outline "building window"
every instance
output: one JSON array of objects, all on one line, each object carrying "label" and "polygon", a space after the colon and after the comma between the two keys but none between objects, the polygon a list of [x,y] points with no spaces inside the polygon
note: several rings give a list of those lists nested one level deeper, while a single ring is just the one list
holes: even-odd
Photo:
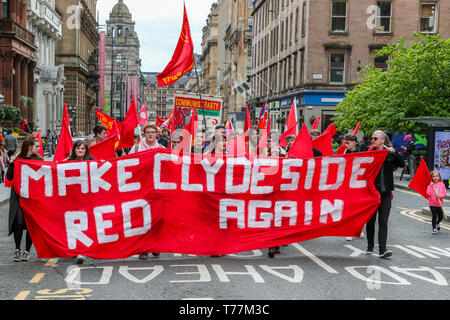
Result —
[{"label": "building window", "polygon": [[387,62],[388,58],[388,56],[383,56],[379,57],[375,57],[374,59],[374,63],[375,67],[384,70],[382,71],[386,71],[388,68]]},{"label": "building window", "polygon": [[376,31],[378,33],[389,33],[391,32],[392,10],[392,2],[387,2],[379,1],[378,0],[377,5]]},{"label": "building window", "polygon": [[346,15],[347,11],[346,9],[347,3],[344,1],[333,1],[332,4],[332,12],[331,27],[331,31],[334,32],[345,32],[346,30]]},{"label": "building window", "polygon": [[345,60],[345,54],[341,53],[333,53],[331,54],[330,55],[331,59],[330,64],[330,83],[344,83]]},{"label": "building window", "polygon": [[1,6],[2,14],[2,18],[9,18],[9,0],[2,0],[2,8]]},{"label": "building window", "polygon": [[421,5],[421,10],[420,31],[422,33],[435,33],[437,24],[436,21],[437,13],[436,15],[437,4],[425,3]]}]

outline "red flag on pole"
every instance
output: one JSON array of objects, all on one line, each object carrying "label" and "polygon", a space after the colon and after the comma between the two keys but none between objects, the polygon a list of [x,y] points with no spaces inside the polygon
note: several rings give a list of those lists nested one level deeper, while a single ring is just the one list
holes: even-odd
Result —
[{"label": "red flag on pole", "polygon": [[68,104],[64,103],[64,108],[61,131],[56,150],[54,158],[54,161],[62,161],[69,157],[70,157],[71,150],[73,146],[73,142],[72,137],[70,131],[70,121],[67,110],[67,105]]},{"label": "red flag on pole", "polygon": [[146,108],[144,102],[143,104],[140,111],[139,116],[139,125],[144,126],[148,123],[148,116]]},{"label": "red flag on pole", "polygon": [[172,59],[166,67],[163,72],[157,75],[158,84],[160,87],[167,86],[174,83],[183,75],[191,71],[194,65],[194,60],[193,53],[194,47],[191,35],[189,23],[185,5],[184,6],[184,13],[183,24],[181,34],[176,48]]},{"label": "red flag on pole", "polygon": [[136,104],[134,95],[133,94],[131,104],[123,122],[121,131],[119,144],[117,148],[118,150],[134,146],[134,132],[139,123]]},{"label": "red flag on pole", "polygon": [[301,130],[293,144],[289,152],[289,156],[293,157],[294,158],[301,159],[306,158],[304,159],[312,158],[314,157],[313,150],[313,148],[311,138],[308,130],[305,124],[304,124]]},{"label": "red flag on pole", "polygon": [[323,156],[330,156],[334,155],[332,145],[332,138],[337,132],[337,131],[333,122],[323,133],[322,135],[312,141],[312,146],[322,152]]},{"label": "red flag on pole", "polygon": [[418,168],[413,178],[412,178],[408,187],[414,190],[421,195],[427,199],[429,198],[428,194],[427,193],[427,188],[428,186],[431,182],[432,181],[430,173],[428,168],[422,156],[421,160]]}]

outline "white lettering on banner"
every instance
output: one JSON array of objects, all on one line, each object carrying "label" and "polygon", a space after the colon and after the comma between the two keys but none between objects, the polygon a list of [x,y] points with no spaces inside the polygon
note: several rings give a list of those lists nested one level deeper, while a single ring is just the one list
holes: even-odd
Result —
[{"label": "white lettering on banner", "polygon": [[[346,161],[343,157],[327,157],[322,159],[322,166],[319,185],[319,191],[331,190],[335,190],[339,189],[342,185],[345,177],[345,173]],[[326,184],[329,177],[329,164],[338,164],[338,170],[335,184],[330,185]]]},{"label": "white lettering on banner", "polygon": [[[132,236],[140,235],[144,234],[151,229],[151,212],[149,203],[142,199],[133,201],[122,203],[122,207],[124,222],[124,232],[125,238],[134,237]],[[132,226],[131,210],[136,208],[142,209],[143,225],[142,227],[133,229]]]},{"label": "white lettering on banner", "polygon": [[189,182],[189,178],[191,161],[191,157],[189,156],[183,156],[182,173],[182,177],[181,190],[186,191],[203,192],[203,185],[201,184],[190,184]]},{"label": "white lettering on banner", "polygon": [[77,248],[77,241],[79,241],[85,245],[86,247],[90,247],[94,242],[82,232],[89,230],[88,229],[88,216],[86,212],[82,211],[69,211],[65,213],[65,220],[66,230],[68,242],[68,249],[72,250]]},{"label": "white lettering on banner", "polygon": [[297,190],[299,184],[300,174],[299,172],[291,172],[291,168],[294,167],[298,168],[302,167],[303,163],[303,160],[297,159],[285,159],[284,161],[283,159],[282,172],[282,178],[285,179],[291,179],[291,183],[289,184],[281,184],[280,189],[282,191],[293,191]]},{"label": "white lettering on banner", "polygon": [[100,190],[100,188],[108,192],[111,188],[111,184],[105,181],[102,177],[112,166],[113,165],[109,162],[105,162],[101,167],[98,167],[100,163],[95,162],[91,162],[90,164],[91,192],[94,193],[98,193]]},{"label": "white lettering on banner", "polygon": [[130,179],[134,175],[130,172],[127,172],[125,169],[129,167],[139,166],[139,161],[138,157],[133,159],[121,160],[117,161],[117,172],[118,184],[118,188],[120,192],[126,192],[137,191],[141,189],[141,185],[140,182],[128,183],[125,182]]},{"label": "white lettering on banner", "polygon": [[207,181],[207,188],[208,192],[215,192],[215,176],[222,167],[224,163],[224,159],[218,158],[215,162],[213,166],[212,167],[208,159],[209,158],[204,158],[201,163],[206,173]]},{"label": "white lettering on banner", "polygon": [[[66,196],[67,192],[66,187],[70,185],[81,185],[81,193],[85,194],[89,193],[89,186],[88,169],[87,162],[70,162],[68,163],[61,164],[57,166],[58,186],[59,196]],[[73,176],[67,177],[66,174],[67,171],[79,171],[81,175],[77,176]]]},{"label": "white lettering on banner", "polygon": [[174,190],[178,189],[176,183],[161,182],[161,165],[163,161],[170,161],[175,162],[179,159],[176,155],[170,154],[159,153],[155,155],[154,160],[154,186],[156,190]]},{"label": "white lettering on banner", "polygon": [[118,240],[119,236],[117,234],[111,235],[106,235],[104,230],[112,228],[113,224],[112,225],[112,220],[106,220],[102,217],[104,213],[115,213],[115,207],[116,206],[112,205],[105,206],[99,207],[94,208],[94,213],[96,224],[98,241],[100,244],[113,242]]},{"label": "white lettering on banner", "polygon": [[[245,193],[249,190],[250,184],[251,167],[251,163],[248,159],[244,158],[231,158],[227,159],[226,182],[226,193],[229,194]],[[244,172],[242,176],[243,180],[240,185],[234,185],[234,170],[235,166],[244,166]]]},{"label": "white lettering on banner", "polygon": [[278,165],[278,161],[276,159],[260,158],[256,158],[254,161],[252,173],[251,178],[251,183],[250,194],[270,194],[273,190],[273,186],[258,186],[258,182],[264,180],[266,175],[260,172],[259,169],[263,166],[274,167]]},{"label": "white lettering on banner", "polygon": [[374,159],[373,157],[364,157],[360,158],[355,158],[353,161],[352,172],[350,180],[350,188],[358,189],[359,188],[365,188],[367,184],[366,180],[358,180],[358,177],[363,175],[365,173],[366,169],[364,168],[360,168],[361,164],[364,163],[371,163],[375,160]]},{"label": "white lettering on banner", "polygon": [[23,165],[21,168],[21,180],[20,197],[28,199],[29,197],[29,180],[30,178],[36,181],[40,180],[44,176],[45,186],[45,194],[48,198],[53,196],[52,170],[50,166],[42,166],[39,170],[35,171],[27,165]]}]

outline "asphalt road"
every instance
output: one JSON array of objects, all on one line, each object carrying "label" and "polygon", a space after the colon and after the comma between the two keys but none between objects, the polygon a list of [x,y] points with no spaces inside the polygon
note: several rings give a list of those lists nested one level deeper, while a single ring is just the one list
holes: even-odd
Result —
[{"label": "asphalt road", "polygon": [[389,225],[388,249],[394,251],[391,259],[381,259],[375,255],[367,255],[363,252],[366,248],[366,240],[327,237],[282,247],[282,253],[272,260],[267,257],[267,250],[259,250],[215,258],[209,257],[169,254],[161,254],[159,258],[151,257],[145,261],[139,260],[136,256],[122,260],[89,260],[82,265],[76,265],[74,259],[38,259],[33,248],[30,261],[17,263],[12,262],[14,249],[13,238],[7,236],[8,204],[0,208],[0,300],[201,300],[420,300],[448,300],[450,290],[450,225],[441,224],[441,233],[432,236],[430,218],[421,214],[421,208],[428,203],[418,195],[402,191],[395,191]]}]

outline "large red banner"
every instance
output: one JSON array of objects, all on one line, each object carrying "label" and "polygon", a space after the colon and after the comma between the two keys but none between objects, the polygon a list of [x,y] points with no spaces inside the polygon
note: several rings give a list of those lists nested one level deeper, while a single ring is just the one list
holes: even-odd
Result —
[{"label": "large red banner", "polygon": [[155,149],[106,161],[65,162],[59,163],[16,159],[14,187],[21,197],[21,205],[24,210],[27,225],[40,258],[71,257],[81,254],[98,259],[119,259],[145,252],[178,253],[205,255],[228,254],[298,242],[325,236],[349,236],[357,237],[380,203],[379,195],[373,183],[386,156],[387,151],[381,151],[308,159],[235,157],[231,156],[215,157],[188,154],[181,157],[164,149]]}]

